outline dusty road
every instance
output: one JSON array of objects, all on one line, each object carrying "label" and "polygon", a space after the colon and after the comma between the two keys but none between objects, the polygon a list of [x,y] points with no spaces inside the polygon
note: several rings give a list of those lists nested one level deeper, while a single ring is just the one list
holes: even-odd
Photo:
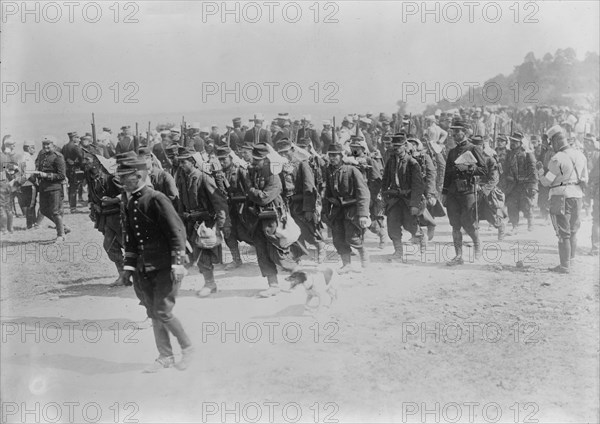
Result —
[{"label": "dusty road", "polygon": [[[198,350],[192,367],[184,373],[174,369],[154,375],[139,372],[157,357],[151,328],[139,329],[133,324],[146,316],[130,288],[109,289],[117,273],[101,248],[101,238],[85,214],[66,215],[65,220],[74,230],[60,249],[50,243],[55,232],[47,228],[34,232],[17,231],[2,241],[2,375],[2,422],[478,422],[599,422],[599,306],[598,258],[584,255],[589,249],[590,219],[583,220],[576,271],[567,277],[550,273],[545,269],[557,262],[554,231],[539,220],[534,231],[499,242],[483,223],[484,259],[456,269],[443,265],[451,254],[449,226],[443,220],[427,255],[409,254],[406,264],[387,264],[392,246],[380,251],[373,235],[366,235],[373,265],[364,273],[341,278],[338,302],[327,315],[303,316],[303,288],[265,300],[254,297],[267,284],[251,262],[234,272],[217,271],[218,294],[205,300],[195,297],[195,290],[202,286],[200,274],[187,275],[175,309]],[[245,261],[255,261],[251,250],[246,251]],[[329,260],[336,268],[338,257],[332,253]]]}]

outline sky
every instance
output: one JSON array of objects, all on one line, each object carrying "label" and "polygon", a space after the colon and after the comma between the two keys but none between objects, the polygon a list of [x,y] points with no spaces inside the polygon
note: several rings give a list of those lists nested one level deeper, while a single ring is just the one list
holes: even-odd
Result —
[{"label": "sky", "polygon": [[[397,100],[407,100],[409,111],[418,112],[441,98],[443,87],[459,85],[466,93],[468,83],[480,83],[500,73],[509,74],[531,50],[539,58],[560,48],[573,47],[581,59],[589,51],[599,52],[599,3],[595,1],[404,2],[400,1],[198,2],[191,1],[77,2],[24,3],[31,12],[23,14],[23,2],[3,1],[2,6],[1,57],[2,90],[1,123],[3,133],[33,117],[59,116],[62,123],[79,114],[154,116],[162,114],[169,118],[188,112],[189,120],[208,125],[224,116],[273,115],[276,111],[320,115],[356,112],[394,112]],[[432,90],[422,101],[422,89]],[[425,6],[431,13],[422,15]]]}]

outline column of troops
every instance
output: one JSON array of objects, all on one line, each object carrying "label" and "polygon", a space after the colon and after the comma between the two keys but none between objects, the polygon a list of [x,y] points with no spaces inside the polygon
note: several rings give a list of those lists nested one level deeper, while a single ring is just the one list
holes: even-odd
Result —
[{"label": "column of troops", "polygon": [[[424,250],[435,236],[436,218],[449,216],[455,255],[446,265],[463,265],[463,232],[472,240],[475,261],[481,253],[479,221],[485,220],[497,230],[499,240],[520,232],[521,214],[532,231],[535,198],[543,218],[550,218],[557,233],[560,264],[550,270],[569,274],[577,244],[577,232],[585,199],[593,204],[592,253],[598,255],[598,220],[600,143],[592,134],[585,134],[582,145],[571,142],[568,128],[555,124],[539,137],[516,130],[508,135],[490,133],[477,119],[454,113],[449,124],[440,125],[446,117],[439,113],[421,118],[421,126],[413,116],[345,115],[339,128],[327,120],[319,133],[307,115],[296,121],[281,113],[266,129],[263,115],[255,114],[251,127],[235,117],[223,135],[216,126],[207,129],[195,124],[149,132],[143,137],[131,134],[131,127],[123,127],[116,144],[112,144],[109,127],[98,138],[69,133],[69,142],[59,150],[53,137],[42,138],[43,151],[35,157],[35,144],[25,141],[21,158],[16,156],[10,136],[2,141],[2,231],[12,232],[13,199],[17,197],[29,229],[38,227],[44,215],[56,225],[57,242],[63,241],[68,229],[63,223],[63,202],[65,190],[72,213],[77,211],[77,200],[86,184],[91,220],[104,237],[104,248],[120,275],[112,285],[132,285],[152,321],[160,357],[153,371],[174,365],[169,332],[177,338],[185,355],[178,367],[185,369],[193,351],[188,337],[172,311],[180,283],[190,266],[197,266],[205,282],[196,295],[206,298],[217,291],[213,266],[223,262],[223,243],[229,248],[233,260],[224,267],[228,271],[242,266],[241,242],[253,247],[262,276],[269,286],[258,294],[262,298],[279,294],[279,271],[294,271],[308,254],[317,263],[326,262],[328,232],[342,263],[339,274],[357,273],[369,267],[369,256],[363,242],[367,230],[377,235],[382,250],[391,241],[395,252],[387,259],[393,263],[405,262],[407,242]],[[351,262],[355,254],[361,266]],[[39,215],[35,210],[39,193]]]}]

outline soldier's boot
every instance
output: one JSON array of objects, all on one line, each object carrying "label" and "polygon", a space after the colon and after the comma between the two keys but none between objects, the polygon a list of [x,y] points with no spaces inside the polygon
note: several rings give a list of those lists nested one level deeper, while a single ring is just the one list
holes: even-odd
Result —
[{"label": "soldier's boot", "polygon": [[358,249],[358,250],[361,262],[361,267],[363,268],[367,268],[369,264],[370,260],[369,255],[365,248],[363,247],[362,247]]},{"label": "soldier's boot", "polygon": [[563,274],[570,274],[570,266],[571,248],[570,239],[559,239],[558,244],[559,257],[560,261],[560,265],[548,269],[551,271]]},{"label": "soldier's boot", "polygon": [[528,226],[528,230],[529,232],[533,231],[534,226],[533,217],[529,217],[528,219],[527,217]]},{"label": "soldier's boot", "polygon": [[481,244],[480,240],[479,231],[480,230],[476,229],[470,234],[470,236],[473,242],[474,257],[474,261],[477,262],[480,260],[481,254]]},{"label": "soldier's boot", "polygon": [[575,261],[577,246],[577,238],[576,234],[571,234],[570,241],[570,265],[573,266]]},{"label": "soldier's boot", "polygon": [[394,241],[394,248],[395,250],[393,254],[388,258],[388,262],[404,262],[403,251],[403,245],[401,241]]},{"label": "soldier's boot", "polygon": [[506,233],[506,225],[504,221],[502,221],[498,227],[498,240],[500,241],[504,240]]},{"label": "soldier's boot", "polygon": [[327,255],[326,245],[324,241],[319,241],[316,246],[317,250],[317,261],[320,265],[321,264],[326,261]]},{"label": "soldier's boot", "polygon": [[510,235],[515,236],[513,235],[518,235],[518,231],[519,225],[517,224],[512,224],[512,228],[510,232]]},{"label": "soldier's boot", "polygon": [[227,271],[232,270],[238,268],[243,265],[240,252],[237,242],[235,246],[231,246],[230,249],[232,256],[232,262],[227,264],[225,267],[226,272]]},{"label": "soldier's boot", "polygon": [[275,275],[268,275],[267,277],[267,281],[269,285],[269,289],[259,292],[258,295],[259,297],[266,298],[274,296],[280,293],[280,291],[277,274],[273,274]]},{"label": "soldier's boot", "polygon": [[132,285],[131,282],[126,279],[122,263],[115,263],[118,273],[119,274],[117,278],[114,282],[110,284],[111,287],[126,286]]},{"label": "soldier's boot", "polygon": [[462,247],[463,239],[462,232],[459,230],[454,230],[453,228],[452,234],[453,238],[453,242],[456,256],[451,260],[445,263],[449,266],[455,266],[464,264],[464,261],[462,257],[462,251],[463,245]]},{"label": "soldier's boot", "polygon": [[203,288],[196,293],[197,296],[203,298],[210,296],[212,294],[217,292],[217,287],[215,282],[214,273],[213,269],[201,269],[201,272],[204,278],[205,283]]},{"label": "soldier's boot", "polygon": [[343,274],[347,274],[355,271],[352,267],[351,258],[351,254],[349,253],[344,253],[346,254],[341,254],[342,266],[338,271],[338,274],[343,275]]},{"label": "soldier's boot", "polygon": [[180,361],[175,364],[175,368],[181,371],[186,370],[190,365],[195,352],[193,346],[189,346],[189,347],[182,349],[182,357]]}]

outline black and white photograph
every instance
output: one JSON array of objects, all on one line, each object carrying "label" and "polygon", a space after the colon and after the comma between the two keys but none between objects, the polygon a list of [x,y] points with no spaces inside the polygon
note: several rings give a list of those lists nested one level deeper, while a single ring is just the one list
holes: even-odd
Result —
[{"label": "black and white photograph", "polygon": [[0,1],[0,25],[0,335],[0,423],[314,423],[573,423],[600,423],[600,2],[592,0],[424,1],[383,0],[217,1],[183,0]]}]

